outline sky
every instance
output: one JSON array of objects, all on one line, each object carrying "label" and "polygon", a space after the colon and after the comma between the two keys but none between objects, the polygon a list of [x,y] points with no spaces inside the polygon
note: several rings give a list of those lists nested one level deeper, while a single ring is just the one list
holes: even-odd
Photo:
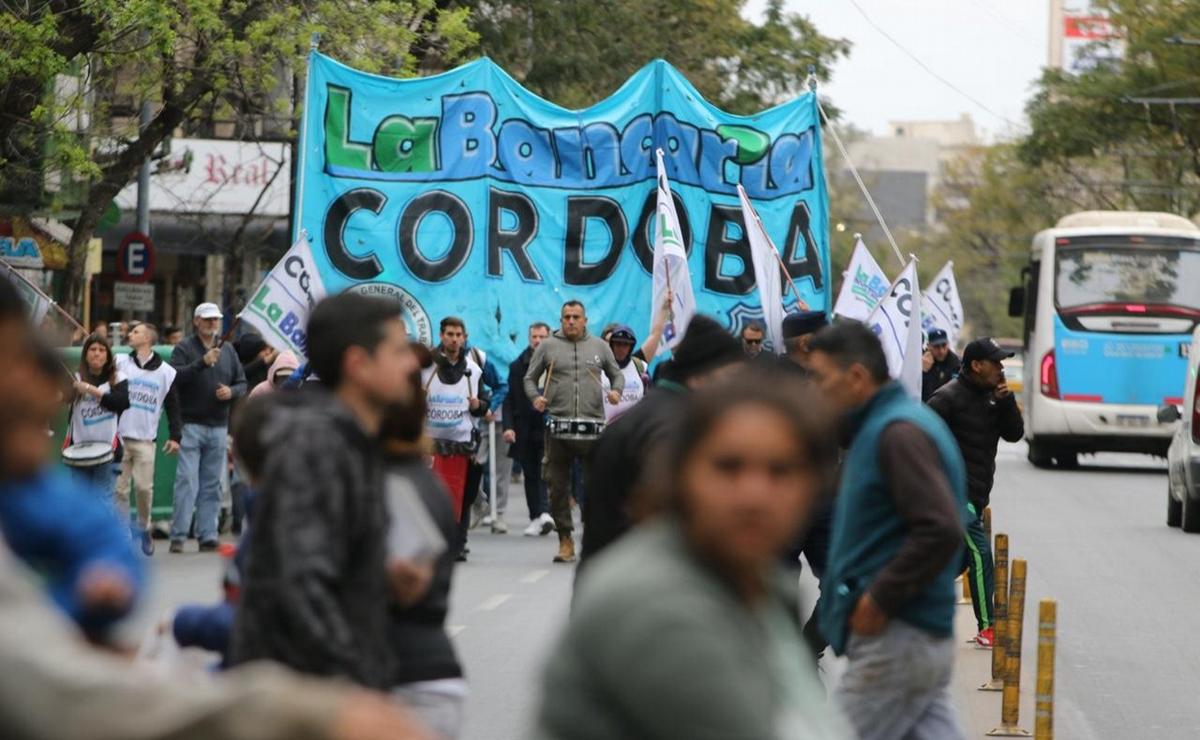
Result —
[{"label": "sky", "polygon": [[[821,90],[844,111],[844,121],[881,136],[889,132],[888,121],[957,119],[962,113],[970,113],[987,142],[1003,138],[1025,123],[1024,106],[1047,60],[1049,0],[786,0],[787,10],[811,17],[821,34],[849,39],[853,44],[849,58],[836,65],[832,81]],[[855,4],[878,26],[930,69],[926,70],[869,23]],[[760,19],[765,0],[749,0],[745,12],[748,17]]]}]

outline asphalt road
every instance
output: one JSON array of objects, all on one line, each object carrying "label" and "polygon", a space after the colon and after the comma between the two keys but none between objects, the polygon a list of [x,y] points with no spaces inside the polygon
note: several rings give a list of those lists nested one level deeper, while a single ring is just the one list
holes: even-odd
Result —
[{"label": "asphalt road", "polygon": [[1200,704],[1195,697],[1200,679],[1200,642],[1192,634],[1192,621],[1200,612],[1200,537],[1166,527],[1166,477],[1164,461],[1139,455],[1105,455],[1083,458],[1079,471],[1037,470],[1024,460],[1024,443],[1003,448],[998,463],[998,484],[992,500],[994,531],[1010,535],[1011,557],[1023,557],[1028,561],[1022,723],[1031,730],[1038,601],[1049,597],[1058,601],[1058,614],[1055,717],[1057,737],[1082,740],[1117,738],[1176,740],[1200,737]]},{"label": "asphalt road", "polygon": [[[1200,641],[1193,637],[1191,620],[1200,614],[1200,537],[1165,527],[1165,475],[1163,463],[1148,457],[1111,455],[1084,459],[1078,471],[1036,470],[1024,460],[1024,444],[1002,448],[993,502],[994,530],[1010,535],[1012,556],[1026,558],[1029,567],[1021,724],[1032,730],[1038,600],[1055,597],[1059,604],[1056,691],[1056,735],[1071,740],[1119,738],[1170,740],[1200,737],[1200,703],[1195,698],[1200,679]],[[465,664],[472,691],[465,740],[514,740],[524,737],[539,691],[539,669],[567,613],[573,569],[551,563],[555,539],[521,537],[522,506],[517,498],[510,535],[473,532],[471,561],[456,571],[449,627]],[[963,643],[971,629],[970,608],[963,605],[959,610],[960,646],[955,695],[972,738],[999,724],[999,694],[974,691],[988,676],[990,656]],[[217,598],[220,566],[212,555],[168,556],[163,547],[154,559],[158,574],[153,612],[188,600]],[[837,660],[824,661],[826,681],[835,681],[841,667]]]}]

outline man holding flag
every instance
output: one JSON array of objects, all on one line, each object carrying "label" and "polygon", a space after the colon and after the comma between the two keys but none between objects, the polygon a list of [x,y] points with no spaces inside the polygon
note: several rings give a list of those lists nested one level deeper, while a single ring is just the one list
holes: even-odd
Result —
[{"label": "man holding flag", "polygon": [[247,391],[242,366],[232,345],[220,343],[218,333],[222,315],[214,303],[203,303],[193,311],[196,333],[176,345],[168,362],[176,371],[175,384],[178,388],[183,426],[179,458],[173,493],[173,517],[170,532],[170,553],[181,553],[195,512],[200,551],[216,551],[218,544],[218,514],[223,467],[226,463],[227,430],[231,405]]}]

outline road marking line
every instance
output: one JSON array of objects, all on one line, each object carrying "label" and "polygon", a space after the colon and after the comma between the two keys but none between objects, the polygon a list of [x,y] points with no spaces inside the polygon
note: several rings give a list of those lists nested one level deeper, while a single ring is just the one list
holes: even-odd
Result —
[{"label": "road marking line", "polygon": [[447,634],[451,637],[456,636],[466,629],[466,626],[460,625],[451,625],[446,627]]},{"label": "road marking line", "polygon": [[535,584],[551,572],[548,570],[536,570],[528,573],[521,578],[520,582],[524,584]]},{"label": "road marking line", "polygon": [[512,597],[512,594],[497,594],[488,599],[477,607],[477,610],[484,611],[490,611],[494,610],[507,601]]}]

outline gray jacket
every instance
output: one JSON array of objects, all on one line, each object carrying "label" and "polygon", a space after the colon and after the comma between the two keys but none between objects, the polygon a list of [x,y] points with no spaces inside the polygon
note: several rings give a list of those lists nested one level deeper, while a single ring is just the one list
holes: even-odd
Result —
[{"label": "gray jacket", "polygon": [[[531,400],[543,395],[547,398],[547,414],[551,417],[585,419],[603,421],[605,417],[601,371],[609,378],[612,390],[623,391],[624,378],[608,344],[599,338],[586,333],[576,341],[568,340],[559,329],[540,344],[530,360],[529,368],[524,377],[525,392]],[[548,388],[539,392],[538,385],[541,376],[549,370]]]},{"label": "gray jacket", "polygon": [[827,701],[800,634],[797,583],[780,571],[773,574],[768,595],[754,608],[746,606],[716,571],[695,554],[673,516],[639,526],[599,556],[578,581],[571,617],[549,657],[542,678],[543,700],[536,714],[535,740],[714,740],[839,740],[852,736]]}]

